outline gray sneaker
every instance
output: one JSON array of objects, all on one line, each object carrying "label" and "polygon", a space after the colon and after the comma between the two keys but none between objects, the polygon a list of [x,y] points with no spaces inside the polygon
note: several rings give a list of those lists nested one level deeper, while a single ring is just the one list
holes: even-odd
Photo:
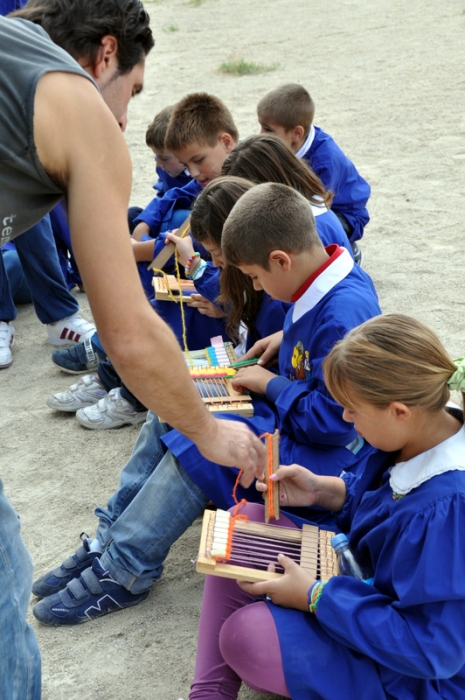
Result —
[{"label": "gray sneaker", "polygon": [[47,398],[46,402],[49,407],[58,411],[71,412],[75,412],[80,409],[94,405],[101,399],[108,394],[97,376],[89,374],[84,376],[78,383],[72,385],[68,391],[56,393]]},{"label": "gray sneaker", "polygon": [[103,398],[93,405],[86,408],[79,409],[76,413],[76,418],[81,425],[89,429],[102,430],[116,428],[125,425],[137,425],[145,422],[148,411],[143,411],[139,412],[135,411],[133,405],[121,396],[119,387],[112,390]]}]

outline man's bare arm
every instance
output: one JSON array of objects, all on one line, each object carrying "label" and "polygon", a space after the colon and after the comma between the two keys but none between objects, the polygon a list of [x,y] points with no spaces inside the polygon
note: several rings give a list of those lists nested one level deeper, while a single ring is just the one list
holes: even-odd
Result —
[{"label": "man's bare arm", "polygon": [[144,404],[194,441],[205,456],[220,463],[245,468],[245,481],[251,482],[253,473],[263,458],[263,446],[243,424],[216,420],[207,412],[194,387],[175,336],[147,302],[137,272],[127,227],[127,213],[131,184],[131,162],[124,138],[115,119],[90,81],[72,74],[52,73],[41,78],[36,94],[34,132],[39,159],[48,174],[64,183],[67,193],[69,218],[73,247],[102,343],[124,382]]}]

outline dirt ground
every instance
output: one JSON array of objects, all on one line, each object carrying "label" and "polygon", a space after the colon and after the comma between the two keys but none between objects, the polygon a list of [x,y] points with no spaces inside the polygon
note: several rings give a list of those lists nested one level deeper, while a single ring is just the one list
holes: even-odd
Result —
[{"label": "dirt ground", "polygon": [[[134,177],[132,204],[146,205],[152,196],[153,160],[145,144],[145,129],[157,111],[192,91],[206,90],[221,97],[232,110],[242,137],[258,131],[254,105],[267,89],[284,82],[299,81],[308,88],[317,104],[315,123],[331,133],[372,186],[371,220],[362,243],[365,269],[374,277],[383,310],[411,313],[436,329],[454,357],[465,353],[465,298],[463,293],[465,126],[463,69],[465,57],[463,0],[376,0],[329,0],[323,3],[281,0],[161,0],[147,4],[156,36],[156,48],[148,58],[144,93],[131,103],[127,139],[133,159]],[[97,433],[81,428],[72,416],[51,412],[44,403],[48,393],[66,389],[74,380],[51,364],[45,331],[30,307],[19,308],[13,366],[0,374],[1,418],[0,472],[10,499],[22,517],[24,538],[34,559],[37,575],[60,563],[79,545],[79,532],[95,533],[93,509],[112,493],[137,436],[137,427]],[[175,700],[187,697],[194,664],[197,626],[203,580],[191,563],[198,546],[200,526],[197,522],[172,550],[163,576],[148,601],[135,608],[74,628],[51,629],[33,622],[43,656],[43,700]],[[274,69],[242,77],[219,73],[220,64],[240,59]],[[243,687],[240,700],[265,698]],[[91,317],[85,296],[77,294],[85,317]]]}]

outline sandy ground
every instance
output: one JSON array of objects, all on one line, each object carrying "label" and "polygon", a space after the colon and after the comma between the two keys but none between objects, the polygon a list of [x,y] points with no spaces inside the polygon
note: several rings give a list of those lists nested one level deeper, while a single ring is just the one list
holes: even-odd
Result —
[{"label": "sandy ground", "polygon": [[[384,310],[409,312],[434,327],[455,357],[465,352],[463,279],[465,130],[463,66],[465,62],[464,2],[428,0],[352,0],[318,3],[307,0],[208,0],[201,2],[162,0],[148,4],[158,44],[148,60],[145,91],[132,103],[127,138],[134,162],[133,204],[145,205],[151,198],[153,160],[144,140],[146,127],[158,110],[191,91],[204,90],[217,94],[230,106],[243,137],[258,131],[254,105],[266,90],[282,82],[299,81],[311,91],[317,106],[316,123],[332,134],[371,184],[370,221],[363,243],[365,269],[372,275]],[[24,538],[33,556],[38,575],[58,564],[77,547],[80,531],[95,532],[94,506],[106,503],[137,436],[136,427],[98,433],[82,429],[72,416],[55,414],[44,405],[47,394],[67,388],[74,380],[52,366],[45,333],[31,308],[19,309],[14,364],[0,374],[1,418],[1,473],[9,497],[22,516]],[[164,575],[145,604],[72,629],[50,629],[33,622],[43,656],[43,696],[45,700],[174,700],[187,696],[194,663],[198,615],[203,580],[191,563],[198,545],[200,527],[198,522],[172,550]],[[218,73],[221,64],[239,58],[276,69],[242,78]],[[85,295],[77,294],[84,314],[90,316]],[[260,697],[243,687],[240,700]]]}]

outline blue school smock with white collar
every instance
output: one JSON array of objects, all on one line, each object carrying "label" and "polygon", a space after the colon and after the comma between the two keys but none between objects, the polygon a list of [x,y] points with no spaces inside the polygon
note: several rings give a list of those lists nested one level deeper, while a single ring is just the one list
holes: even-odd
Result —
[{"label": "blue school smock with white collar", "polygon": [[[339,475],[342,470],[356,470],[373,450],[368,444],[357,444],[357,435],[353,427],[342,419],[342,409],[331,397],[324,384],[322,362],[333,346],[347,331],[381,312],[374,287],[369,276],[354,263],[348,252],[335,245],[329,262],[323,271],[287,313],[282,344],[279,354],[279,376],[269,382],[266,397],[253,397],[254,416],[250,418],[229,415],[222,418],[244,422],[256,435],[280,429],[280,464],[300,463],[316,473]],[[238,470],[212,463],[205,459],[190,440],[173,429],[162,439],[194,481],[217,506],[226,509],[234,504],[232,492]],[[252,501],[261,501],[261,496],[252,485],[248,490],[239,486],[236,496]],[[327,518],[327,511],[316,512],[313,508],[311,519]],[[298,514],[308,517],[300,508]],[[358,449],[349,449],[355,443]]]},{"label": "blue school smock with white collar", "polygon": [[373,583],[369,584],[344,576],[333,577],[326,585],[318,604],[317,616],[269,604],[279,633],[286,682],[293,699],[356,700],[458,700],[465,697],[465,430],[463,426],[454,436],[413,459],[393,467],[394,455],[376,454],[369,460],[363,476],[345,475],[348,497],[339,521],[342,527],[350,526],[350,545],[359,561],[373,568]]},{"label": "blue school smock with white collar", "polygon": [[193,180],[188,172],[184,171],[179,175],[175,177],[171,176],[161,167],[156,167],[156,172],[158,176],[158,181],[152,186],[156,191],[158,197],[164,196],[170,189],[177,188],[182,188]]},{"label": "blue school smock with white collar", "polygon": [[334,196],[331,208],[334,212],[342,214],[346,218],[353,230],[349,237],[352,243],[362,237],[364,228],[370,220],[366,205],[370,195],[370,185],[358,172],[354,164],[344,153],[331,136],[318,127],[312,126],[306,144],[297,155],[307,161],[329,191],[333,192]]}]

